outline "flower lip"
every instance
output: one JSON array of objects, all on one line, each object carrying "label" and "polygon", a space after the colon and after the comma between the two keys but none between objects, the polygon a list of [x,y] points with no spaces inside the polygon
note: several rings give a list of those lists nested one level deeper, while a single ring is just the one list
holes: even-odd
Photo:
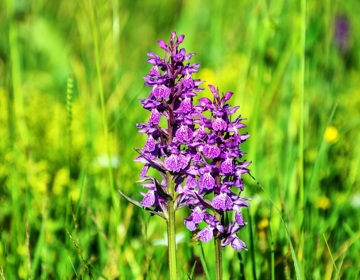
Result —
[{"label": "flower lip", "polygon": [[141,202],[141,205],[144,207],[150,207],[154,205],[155,203],[156,198],[155,194],[153,190],[149,190]]},{"label": "flower lip", "polygon": [[215,145],[206,145],[203,147],[203,151],[206,157],[209,158],[215,158],[219,156],[221,152],[219,148]]},{"label": "flower lip", "polygon": [[233,203],[230,197],[228,197],[226,193],[221,193],[213,198],[212,203],[213,206],[218,210],[223,211],[232,210],[233,206]]},{"label": "flower lip", "polygon": [[206,227],[199,232],[196,236],[196,238],[201,238],[199,239],[203,242],[208,242],[212,239],[213,235],[213,229],[209,226]]}]

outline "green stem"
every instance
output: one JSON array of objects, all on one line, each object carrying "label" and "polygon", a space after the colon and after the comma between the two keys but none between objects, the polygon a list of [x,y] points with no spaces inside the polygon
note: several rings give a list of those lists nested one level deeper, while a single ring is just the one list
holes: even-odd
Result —
[{"label": "green stem", "polygon": [[174,186],[171,175],[168,171],[167,173],[167,177],[168,187],[170,194],[172,198],[168,201],[168,217],[167,224],[168,244],[169,262],[169,266],[170,280],[176,280],[177,278],[176,252],[176,244],[175,223],[175,219],[174,196]]},{"label": "green stem", "polygon": [[175,224],[175,215],[174,202],[172,201],[168,201],[168,205],[169,217],[167,222],[168,242],[169,263],[170,280],[175,280],[177,279],[177,275],[176,254],[176,245]]},{"label": "green stem", "polygon": [[215,250],[216,268],[216,280],[222,280],[222,257],[221,244],[221,240],[217,238],[215,238],[214,241],[215,246]]}]

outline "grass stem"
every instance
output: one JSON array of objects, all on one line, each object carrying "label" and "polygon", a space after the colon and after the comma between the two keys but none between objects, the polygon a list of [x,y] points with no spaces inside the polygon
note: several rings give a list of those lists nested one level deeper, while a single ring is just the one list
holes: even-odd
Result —
[{"label": "grass stem", "polygon": [[[98,88],[100,100],[101,110],[101,115],[103,126],[103,131],[105,138],[106,144],[106,148],[108,160],[108,168],[109,178],[111,190],[114,190],[114,178],[112,169],[111,156],[111,152],[109,140],[108,126],[107,119],[104,93],[102,77],[100,63],[100,59],[98,39],[98,34],[96,21],[95,14],[95,6],[93,0],[89,0],[91,13],[92,37],[93,35],[94,52],[96,69],[97,77]],[[115,192],[111,191],[111,195],[114,208],[118,205],[117,201],[115,197]]]},{"label": "grass stem", "polygon": [[304,245],[304,236],[305,232],[304,223],[304,214],[306,202],[306,198],[304,195],[305,191],[304,178],[304,154],[305,150],[304,143],[304,137],[305,123],[304,119],[305,117],[304,113],[305,99],[305,54],[306,32],[306,0],[301,0],[300,18],[301,16],[300,25],[300,58],[299,85],[300,103],[299,118],[300,122],[299,125],[300,129],[299,136],[299,178],[300,182],[299,189],[299,196],[300,200],[299,211],[299,219],[298,224],[301,228],[300,238],[299,245],[298,254],[298,258],[302,271],[304,271],[303,261]]}]

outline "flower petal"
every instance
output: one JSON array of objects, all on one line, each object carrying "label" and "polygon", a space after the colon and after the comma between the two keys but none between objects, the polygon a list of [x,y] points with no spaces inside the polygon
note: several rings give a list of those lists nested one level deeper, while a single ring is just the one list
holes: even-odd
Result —
[{"label": "flower petal", "polygon": [[204,173],[200,178],[199,183],[200,187],[204,188],[208,190],[210,190],[214,187],[215,183],[215,179],[212,177],[210,173]]},{"label": "flower petal", "polygon": [[227,128],[227,123],[221,118],[216,118],[216,119],[212,124],[212,128],[216,131],[225,131]]},{"label": "flower petal", "polygon": [[155,201],[155,194],[153,190],[149,190],[141,202],[141,205],[145,207],[149,207],[154,205]]},{"label": "flower petal", "polygon": [[215,145],[205,145],[203,149],[203,151],[206,157],[209,158],[215,158],[219,156],[220,154],[220,149]]},{"label": "flower petal", "polygon": [[221,193],[213,198],[212,203],[212,204],[214,207],[215,208],[222,211],[231,210],[233,207],[233,203],[230,197],[228,197],[226,193]]},{"label": "flower petal", "polygon": [[232,248],[238,251],[240,251],[244,249],[247,250],[247,247],[245,243],[237,237],[235,235],[235,237],[231,243]]},{"label": "flower petal", "polygon": [[199,232],[196,236],[198,239],[199,237],[202,242],[208,242],[212,239],[213,235],[213,229],[209,226],[208,226],[206,227]]}]

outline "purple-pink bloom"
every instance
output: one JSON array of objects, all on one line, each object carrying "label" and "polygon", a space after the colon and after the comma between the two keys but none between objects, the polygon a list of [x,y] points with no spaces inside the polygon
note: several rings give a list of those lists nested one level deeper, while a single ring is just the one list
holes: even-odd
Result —
[{"label": "purple-pink bloom", "polygon": [[233,167],[233,159],[231,158],[226,158],[223,162],[222,160],[221,166],[221,170],[224,174],[228,174],[232,172],[234,170]]},{"label": "purple-pink bloom", "polygon": [[220,194],[214,197],[212,201],[212,204],[217,210],[222,211],[232,210],[233,208],[233,202],[229,196],[225,193],[220,193]]},{"label": "purple-pink bloom", "polygon": [[189,161],[189,159],[185,156],[180,154],[180,155],[173,154],[169,156],[171,157],[166,158],[164,162],[167,169],[170,171],[178,172],[186,167]]},{"label": "purple-pink bloom", "polygon": [[184,125],[180,125],[180,126],[177,130],[175,134],[175,135],[180,142],[182,143],[184,142],[188,142],[192,137],[192,131],[188,126]]},{"label": "purple-pink bloom", "polygon": [[215,158],[219,156],[220,154],[220,149],[215,145],[207,145],[209,144],[205,145],[203,149],[204,155],[208,158]]},{"label": "purple-pink bloom", "polygon": [[210,172],[206,172],[200,176],[199,185],[200,189],[203,190],[203,189],[210,190],[214,187],[215,183],[215,179],[213,177]]},{"label": "purple-pink bloom", "polygon": [[237,233],[241,228],[243,225],[241,226],[235,222],[230,224],[225,234],[223,234],[223,238],[221,242],[221,246],[224,247],[230,244],[231,244],[232,248],[238,251],[240,251],[244,249],[247,250],[246,244],[240,239],[237,237]]},{"label": "purple-pink bloom", "polygon": [[156,144],[154,139],[152,135],[149,135],[147,141],[146,139],[145,147],[147,151],[151,152],[155,150],[155,148]]},{"label": "purple-pink bloom", "polygon": [[211,226],[207,226],[201,230],[196,236],[198,238],[203,242],[207,242],[211,240],[212,239],[214,234],[213,233],[213,228]]},{"label": "purple-pink bloom", "polygon": [[160,121],[161,115],[157,109],[153,109],[151,112],[150,118],[149,120],[149,124],[152,125],[157,125]]},{"label": "purple-pink bloom", "polygon": [[154,205],[156,197],[155,196],[154,190],[149,190],[141,202],[141,205],[145,207],[150,207]]},{"label": "purple-pink bloom", "polygon": [[203,221],[204,217],[204,210],[203,210],[198,206],[196,207],[195,207],[191,215],[187,218],[186,218],[184,222],[186,226],[190,231],[194,231],[197,227],[199,223]]},{"label": "purple-pink bloom", "polygon": [[170,94],[170,90],[167,86],[163,85],[155,85],[153,88],[152,94],[156,97],[154,98],[160,99],[164,98],[165,99],[169,98]]},{"label": "purple-pink bloom", "polygon": [[217,118],[213,121],[212,126],[212,128],[216,131],[225,131],[227,127],[227,123],[221,118]]}]

